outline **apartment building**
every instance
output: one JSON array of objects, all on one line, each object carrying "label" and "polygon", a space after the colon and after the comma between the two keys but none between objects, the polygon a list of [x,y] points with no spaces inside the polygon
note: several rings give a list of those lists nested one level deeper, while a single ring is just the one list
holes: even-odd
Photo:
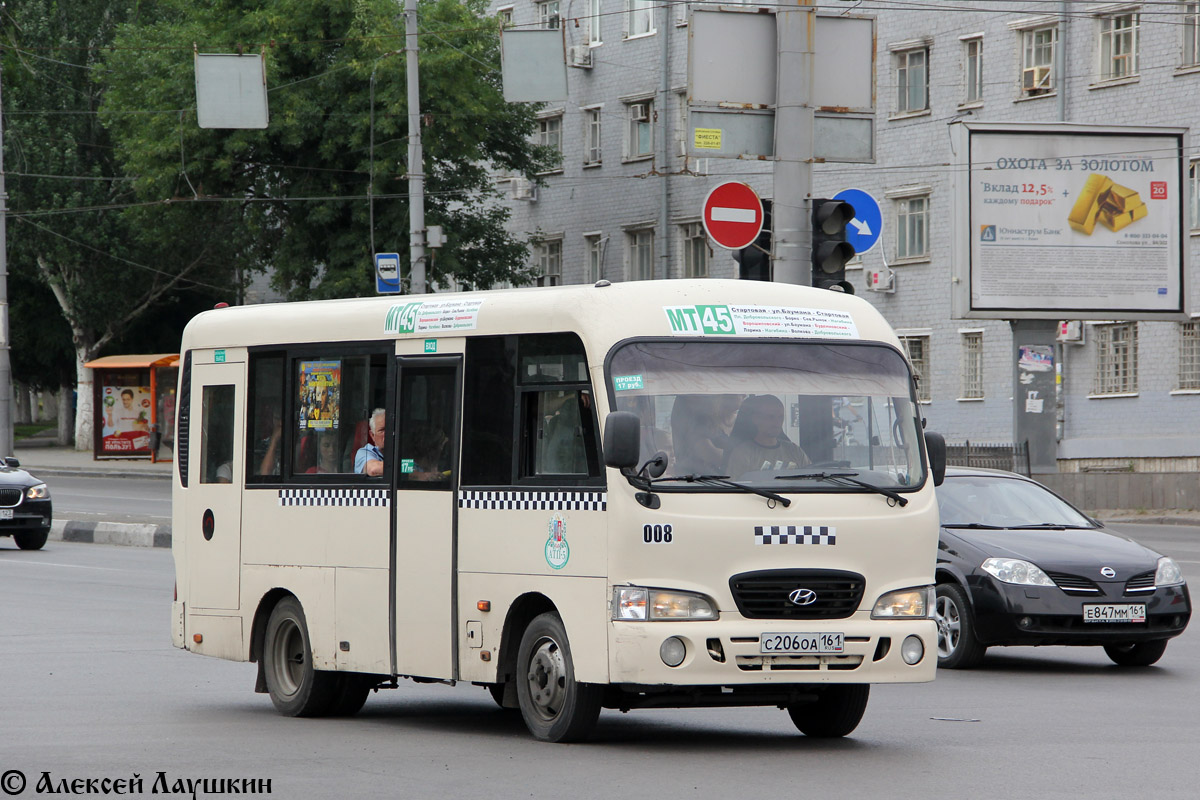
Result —
[{"label": "apartment building", "polygon": [[[1013,337],[1007,321],[952,319],[950,296],[954,163],[949,126],[960,120],[1194,127],[1200,120],[1200,2],[1095,4],[1076,2],[987,3],[955,1],[905,5],[859,3],[851,12],[877,18],[875,164],[819,164],[815,171],[815,195],[827,197],[845,188],[861,188],[880,200],[886,222],[880,244],[860,257],[848,275],[858,294],[875,304],[901,334],[920,377],[920,396],[931,425],[953,441],[1013,441]],[[732,256],[707,240],[699,220],[706,191],[725,178],[744,180],[769,199],[773,191],[769,163],[686,157],[683,150],[686,122],[687,5],[633,0],[519,0],[493,4],[494,13],[519,26],[563,27],[567,44],[569,99],[540,112],[538,139],[562,151],[561,165],[538,188],[516,179],[500,182],[513,209],[512,229],[529,236],[543,284],[737,275]],[[1138,471],[1176,471],[1200,468],[1200,323],[1093,320],[1073,327],[1072,340],[1057,347],[1060,470],[1131,466]],[[1190,307],[1199,309],[1196,267],[1200,245],[1200,156],[1185,136],[1187,190],[1184,251]],[[864,275],[886,263],[896,274],[894,293],[868,292]]]}]

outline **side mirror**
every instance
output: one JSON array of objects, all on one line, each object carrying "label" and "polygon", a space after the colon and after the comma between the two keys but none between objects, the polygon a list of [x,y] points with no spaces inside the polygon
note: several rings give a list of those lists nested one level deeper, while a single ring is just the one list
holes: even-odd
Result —
[{"label": "side mirror", "polygon": [[622,469],[628,468],[632,469],[637,467],[640,454],[640,439],[641,419],[632,412],[618,411],[609,413],[605,421],[603,436],[604,459],[606,466]]},{"label": "side mirror", "polygon": [[5,457],[4,460],[5,465],[11,468],[16,468],[20,466],[20,463],[18,459],[14,457]]},{"label": "side mirror", "polygon": [[651,478],[655,479],[661,477],[664,473],[668,465],[668,456],[666,452],[660,450],[649,460],[642,466],[642,470]]},{"label": "side mirror", "polygon": [[944,437],[938,433],[926,431],[924,436],[935,487],[941,485],[944,481],[947,463],[947,447]]}]

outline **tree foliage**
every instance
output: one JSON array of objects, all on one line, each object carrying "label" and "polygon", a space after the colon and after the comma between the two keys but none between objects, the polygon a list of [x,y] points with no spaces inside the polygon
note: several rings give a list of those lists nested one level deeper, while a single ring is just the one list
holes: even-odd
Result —
[{"label": "tree foliage", "polygon": [[[163,0],[155,5],[156,20],[121,24],[98,79],[105,90],[101,112],[139,199],[210,209],[213,223],[234,246],[230,262],[244,271],[271,269],[276,287],[294,299],[364,295],[374,291],[368,185],[374,195],[374,250],[406,252],[408,240],[406,83],[402,16],[396,0],[263,0],[259,2]],[[426,0],[420,4],[422,134],[425,152],[427,224],[444,225],[449,241],[427,268],[431,281],[450,275],[467,287],[528,280],[525,247],[504,230],[507,211],[497,201],[489,168],[531,176],[548,165],[549,154],[528,142],[536,122],[529,107],[504,104],[500,90],[497,31],[484,15],[484,0]],[[203,130],[196,125],[193,44],[202,52],[263,52],[269,88],[270,124],[266,130]],[[372,74],[374,78],[374,151],[372,159]]]}]

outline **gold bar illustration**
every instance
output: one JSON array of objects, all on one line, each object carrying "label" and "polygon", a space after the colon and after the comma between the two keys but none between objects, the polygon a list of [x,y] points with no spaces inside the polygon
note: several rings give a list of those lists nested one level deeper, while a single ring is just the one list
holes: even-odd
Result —
[{"label": "gold bar illustration", "polygon": [[1108,177],[1098,174],[1091,174],[1087,179],[1068,217],[1068,222],[1071,228],[1087,235],[1092,235],[1099,210],[1099,201],[1101,194],[1107,191],[1114,183]]},{"label": "gold bar illustration", "polygon": [[1118,212],[1124,212],[1142,204],[1139,195],[1135,190],[1122,186],[1113,184],[1101,199],[1101,205],[1109,207]]},{"label": "gold bar illustration", "polygon": [[1139,200],[1137,205],[1125,211],[1117,212],[1106,210],[1101,210],[1098,216],[1100,222],[1107,228],[1114,232],[1118,232],[1129,225],[1147,216],[1148,210],[1144,203]]}]

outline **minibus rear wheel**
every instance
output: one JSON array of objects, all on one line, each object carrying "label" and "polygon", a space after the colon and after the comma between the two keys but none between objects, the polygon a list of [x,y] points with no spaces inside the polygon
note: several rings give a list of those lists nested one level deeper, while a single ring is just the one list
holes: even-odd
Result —
[{"label": "minibus rear wheel", "polygon": [[843,737],[853,732],[863,717],[869,697],[870,684],[841,684],[826,686],[816,701],[788,706],[787,711],[795,726],[808,737],[831,738]]},{"label": "minibus rear wheel", "polygon": [[522,637],[518,653],[517,686],[520,711],[528,729],[539,740],[553,742],[570,742],[584,740],[593,729],[601,707],[602,691],[598,685],[581,683],[576,680],[571,650],[562,621],[556,613],[543,613],[531,621]]},{"label": "minibus rear wheel", "polygon": [[321,716],[329,710],[335,698],[338,677],[336,673],[316,670],[313,665],[310,639],[305,615],[299,600],[289,595],[278,602],[273,610],[267,623],[263,653],[265,678],[271,699],[278,711],[287,716]]}]

